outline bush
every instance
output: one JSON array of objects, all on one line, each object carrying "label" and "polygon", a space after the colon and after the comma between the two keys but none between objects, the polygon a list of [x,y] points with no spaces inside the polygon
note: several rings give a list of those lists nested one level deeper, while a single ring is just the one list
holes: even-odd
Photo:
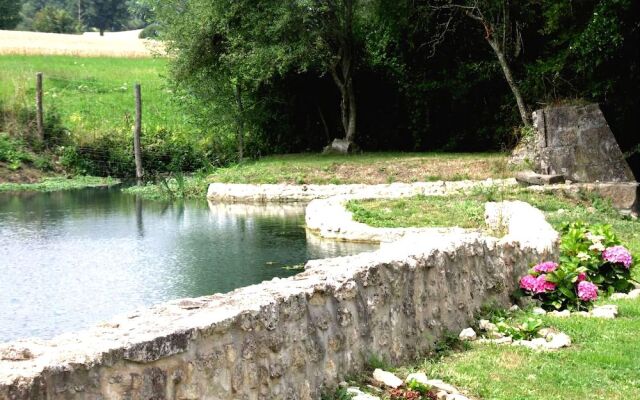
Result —
[{"label": "bush", "polygon": [[11,138],[7,133],[0,133],[0,162],[4,162],[7,163],[8,168],[12,170],[16,170],[20,168],[23,162],[31,162],[32,158],[30,154],[24,150],[24,144],[20,140]]},{"label": "bush", "polygon": [[634,259],[630,253],[620,242],[609,225],[588,225],[582,222],[575,222],[563,226],[559,262],[547,261],[534,266],[520,281],[520,286],[524,293],[540,301],[543,308],[549,310],[568,309],[583,310],[588,309],[600,293],[627,292],[632,289],[631,270],[634,265]]},{"label": "bush", "polygon": [[142,30],[139,35],[140,40],[141,39],[156,39],[159,37],[160,33],[160,28],[158,24],[151,24],[142,29]]}]

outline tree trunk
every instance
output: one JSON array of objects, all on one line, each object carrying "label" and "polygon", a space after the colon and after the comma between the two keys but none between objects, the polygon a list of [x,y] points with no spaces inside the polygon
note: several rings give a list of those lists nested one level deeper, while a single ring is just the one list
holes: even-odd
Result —
[{"label": "tree trunk", "polygon": [[244,110],[241,93],[241,88],[239,84],[235,84],[235,97],[238,110],[237,117],[237,135],[238,157],[241,163],[243,159],[244,145]]},{"label": "tree trunk", "polygon": [[513,78],[510,68],[498,42],[497,42],[491,37],[486,37],[489,44],[494,51],[497,57],[504,74],[506,80],[516,100],[517,104],[523,124],[527,127],[531,126],[530,118],[527,111],[526,106],[519,89]]},{"label": "tree trunk", "polygon": [[104,36],[105,29],[104,28],[100,28],[100,36]]},{"label": "tree trunk", "polygon": [[348,117],[348,121],[346,131],[346,141],[353,143],[354,141],[356,130],[356,98],[352,80],[350,77],[346,88],[348,101],[349,105],[348,110],[349,114]]}]

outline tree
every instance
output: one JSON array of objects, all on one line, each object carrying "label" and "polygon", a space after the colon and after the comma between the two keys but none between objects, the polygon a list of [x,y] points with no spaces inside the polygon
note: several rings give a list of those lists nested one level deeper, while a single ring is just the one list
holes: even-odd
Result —
[{"label": "tree", "polygon": [[125,26],[129,15],[126,0],[88,0],[85,6],[85,21],[87,25],[99,29],[101,37],[107,29],[117,30]]},{"label": "tree", "polygon": [[32,29],[39,32],[64,33],[72,33],[76,31],[76,22],[72,16],[67,11],[51,6],[47,6],[35,14],[32,25]]},{"label": "tree", "polygon": [[13,29],[17,26],[21,19],[20,15],[21,3],[20,1],[12,0],[0,0],[0,29],[7,30]]},{"label": "tree", "polygon": [[506,80],[515,98],[522,122],[526,127],[531,125],[529,113],[518,84],[514,78],[506,53],[507,48],[510,44],[516,46],[516,55],[521,45],[518,22],[513,17],[513,11],[518,7],[513,5],[518,0],[465,0],[459,3],[454,0],[442,5],[433,6],[437,9],[447,8],[460,11],[469,18],[480,24],[483,30],[484,38],[494,52]]}]

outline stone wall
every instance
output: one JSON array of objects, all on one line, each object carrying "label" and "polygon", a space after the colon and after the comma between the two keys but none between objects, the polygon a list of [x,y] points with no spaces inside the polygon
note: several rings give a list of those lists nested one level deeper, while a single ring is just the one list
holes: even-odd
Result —
[{"label": "stone wall", "polygon": [[315,199],[327,198],[333,196],[343,195],[355,196],[363,198],[384,197],[393,198],[420,195],[440,195],[449,194],[478,187],[501,186],[514,186],[518,183],[514,179],[489,179],[482,181],[463,181],[447,182],[443,181],[431,182],[401,183],[370,185],[363,184],[327,185],[257,184],[235,184],[215,183],[209,184],[207,197],[210,201],[229,203],[229,202],[248,203],[281,202],[309,202]]},{"label": "stone wall", "polygon": [[469,322],[482,305],[488,302],[507,303],[519,277],[535,262],[557,253],[557,233],[550,228],[539,211],[523,203],[515,202],[488,206],[489,223],[505,225],[510,231],[501,240],[476,233],[453,233],[445,235],[410,235],[375,252],[354,256],[308,262],[306,272],[287,279],[278,279],[239,289],[228,294],[178,300],[120,317],[81,333],[64,335],[49,341],[28,340],[0,345],[0,399],[318,399],[323,390],[333,387],[346,376],[361,371],[372,354],[396,364],[411,359],[428,350],[447,331],[457,332]]}]

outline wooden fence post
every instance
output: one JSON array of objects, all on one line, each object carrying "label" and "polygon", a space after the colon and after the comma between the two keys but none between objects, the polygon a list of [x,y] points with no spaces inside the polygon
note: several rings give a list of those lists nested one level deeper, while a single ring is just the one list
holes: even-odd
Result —
[{"label": "wooden fence post", "polygon": [[142,164],[141,144],[142,118],[142,109],[141,88],[141,84],[135,83],[135,97],[136,113],[135,118],[134,141],[134,152],[136,171],[136,179],[138,185],[142,184],[143,173]]},{"label": "wooden fence post", "polygon": [[43,73],[39,71],[36,75],[36,119],[38,140],[42,142],[44,139],[44,130],[43,107]]}]

